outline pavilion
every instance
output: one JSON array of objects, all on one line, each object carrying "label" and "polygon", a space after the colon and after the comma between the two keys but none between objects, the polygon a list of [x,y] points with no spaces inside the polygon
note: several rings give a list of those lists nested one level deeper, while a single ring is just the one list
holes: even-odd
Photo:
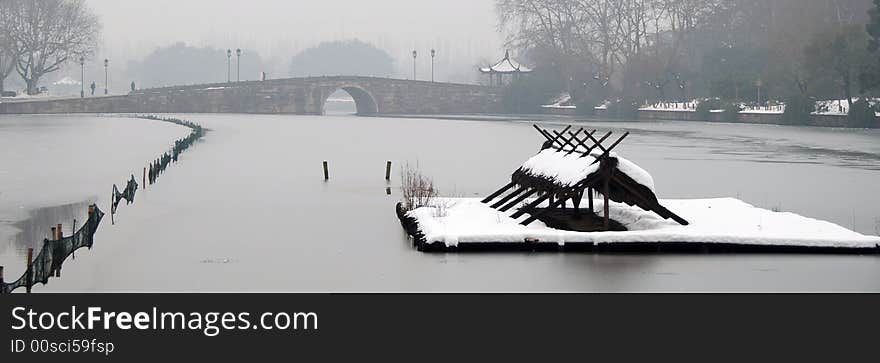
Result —
[{"label": "pavilion", "polygon": [[[533,70],[511,59],[510,60],[509,51],[506,51],[504,58],[491,66],[478,68],[480,72],[489,76],[489,82],[490,86],[504,86],[509,81],[519,79],[520,75],[531,73]],[[507,80],[505,81],[505,76],[507,76]]]}]

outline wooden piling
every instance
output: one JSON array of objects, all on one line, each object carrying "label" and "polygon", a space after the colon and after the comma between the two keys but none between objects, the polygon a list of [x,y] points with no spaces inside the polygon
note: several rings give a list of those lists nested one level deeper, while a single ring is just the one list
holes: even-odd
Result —
[{"label": "wooden piling", "polygon": [[2,290],[2,286],[5,282],[4,281],[4,267],[2,266],[0,266],[0,290]]},{"label": "wooden piling", "polygon": [[31,289],[33,284],[33,248],[28,248],[27,252],[27,256],[26,281],[26,293],[31,293]]},{"label": "wooden piling", "polygon": [[326,161],[323,161],[323,166],[324,180],[329,180],[329,174],[328,165],[328,161],[324,160]]},{"label": "wooden piling", "polygon": [[60,240],[63,239],[63,233],[62,224],[58,223],[56,227],[56,240]]},{"label": "wooden piling", "polygon": [[50,240],[54,241],[58,239],[57,236],[57,232],[56,227],[51,227],[50,230]]},{"label": "wooden piling", "polygon": [[386,164],[385,176],[385,180],[388,181],[390,181],[392,165],[392,161],[388,160]]},{"label": "wooden piling", "polygon": [[143,190],[147,189],[146,188],[146,178],[147,174],[146,167],[144,167],[143,172],[143,178],[142,180]]},{"label": "wooden piling", "polygon": [[[76,229],[77,221],[75,218],[73,221],[72,227],[72,231],[71,236],[73,245],[76,245],[77,240],[76,239]],[[74,261],[75,259],[75,247],[71,252],[71,257]]]}]

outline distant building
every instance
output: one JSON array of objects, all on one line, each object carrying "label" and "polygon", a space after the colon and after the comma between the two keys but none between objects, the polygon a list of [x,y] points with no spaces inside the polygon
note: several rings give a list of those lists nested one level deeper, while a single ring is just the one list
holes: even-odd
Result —
[{"label": "distant building", "polygon": [[511,59],[510,60],[509,51],[506,51],[503,59],[491,66],[478,68],[482,74],[489,75],[489,86],[502,86],[513,80],[519,79],[524,74],[532,73],[532,69],[529,68]]}]

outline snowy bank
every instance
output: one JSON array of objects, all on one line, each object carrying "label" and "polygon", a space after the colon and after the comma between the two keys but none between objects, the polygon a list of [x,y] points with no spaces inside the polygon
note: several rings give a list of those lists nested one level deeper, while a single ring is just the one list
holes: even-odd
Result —
[{"label": "snowy bank", "polygon": [[[880,237],[862,235],[832,223],[783,212],[775,212],[755,207],[734,198],[681,200],[660,200],[689,221],[691,225],[683,226],[636,207],[613,202],[609,204],[611,218],[625,226],[629,230],[624,232],[575,232],[552,229],[539,221],[527,226],[520,225],[519,221],[510,217],[514,211],[500,212],[482,203],[479,199],[463,198],[443,198],[435,202],[441,208],[427,207],[398,213],[405,228],[425,245],[438,245],[452,248],[465,245],[495,244],[522,245],[548,243],[560,246],[577,245],[607,245],[644,244],[661,247],[667,244],[685,244],[778,247],[853,249],[870,253],[880,252]],[[594,208],[598,211],[603,208],[601,199]]]}]

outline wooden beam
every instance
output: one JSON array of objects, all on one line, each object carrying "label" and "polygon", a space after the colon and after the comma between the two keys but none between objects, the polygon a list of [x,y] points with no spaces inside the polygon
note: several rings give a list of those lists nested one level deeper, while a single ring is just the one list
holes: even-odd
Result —
[{"label": "wooden beam", "polygon": [[[594,142],[595,146],[599,147],[604,153],[606,149],[604,147],[601,143],[601,142],[597,140],[591,135],[588,137]],[[611,134],[613,133],[609,131],[610,132],[606,135],[606,139]],[[604,138],[603,139],[604,141]]]},{"label": "wooden beam", "polygon": [[500,207],[515,197],[526,191],[529,188],[527,188],[522,187],[517,189],[513,192],[509,194],[491,206],[491,208],[496,209]]},{"label": "wooden beam", "polygon": [[512,182],[487,197],[483,200],[480,202],[484,203],[488,203],[492,200],[496,198],[508,190],[516,185],[516,183]]},{"label": "wooden beam", "polygon": [[498,211],[505,212],[509,210],[526,199],[537,193],[537,189],[531,189],[526,193],[521,195],[503,207]]},{"label": "wooden beam", "polygon": [[[576,149],[576,145],[573,144],[571,139],[566,137],[565,136],[564,134],[554,130],[553,132],[560,138],[566,142],[557,150],[560,151],[564,151],[565,146],[571,146]],[[579,134],[585,130],[581,127],[575,134],[575,135]]]},{"label": "wooden beam", "polygon": [[594,208],[593,195],[594,193],[592,188],[588,188],[588,193],[587,191],[589,203],[589,208],[591,212],[594,212]]},{"label": "wooden beam", "polygon": [[625,139],[630,133],[628,132],[626,132],[614,143],[605,151],[606,154],[609,153]]},{"label": "wooden beam", "polygon": [[[559,142],[561,146],[559,147],[564,147],[560,139],[561,134],[558,132],[554,130],[553,132],[557,135],[554,139],[553,138],[554,142]],[[573,126],[569,125],[561,132],[563,133],[568,132],[572,127]]]},{"label": "wooden beam", "polygon": [[526,213],[528,213],[528,210],[536,208],[540,204],[550,198],[550,194],[549,193],[540,197],[531,203],[521,208],[515,213],[510,218],[516,219],[520,217]]},{"label": "wooden beam", "polygon": [[[627,183],[624,183],[620,178],[613,174],[611,178],[635,196],[640,199],[654,212],[662,217],[672,219],[682,225],[689,225],[688,221],[677,215],[663,206],[657,201],[647,198],[634,188]],[[667,213],[668,217],[664,215],[662,215]],[[652,210],[657,209],[659,210]]]},{"label": "wooden beam", "polygon": [[604,206],[604,212],[603,223],[605,231],[609,230],[610,223],[609,210],[609,196],[610,192],[609,183],[609,178],[605,178],[603,188]]},{"label": "wooden beam", "polygon": [[[577,146],[581,146],[588,150],[589,150],[589,147],[585,144],[583,140],[578,137],[570,132],[568,133],[573,136],[571,137],[578,142],[578,145],[574,145],[574,147],[569,151],[567,155],[571,155],[573,153],[577,151]],[[592,135],[598,130],[593,130],[587,134]]]},{"label": "wooden beam", "polygon": [[605,134],[602,138],[599,139],[593,147],[588,148],[587,152],[582,156],[584,157],[589,156],[596,147],[601,147],[601,143],[605,141],[606,139],[612,135],[612,132],[609,131],[609,132]]}]

